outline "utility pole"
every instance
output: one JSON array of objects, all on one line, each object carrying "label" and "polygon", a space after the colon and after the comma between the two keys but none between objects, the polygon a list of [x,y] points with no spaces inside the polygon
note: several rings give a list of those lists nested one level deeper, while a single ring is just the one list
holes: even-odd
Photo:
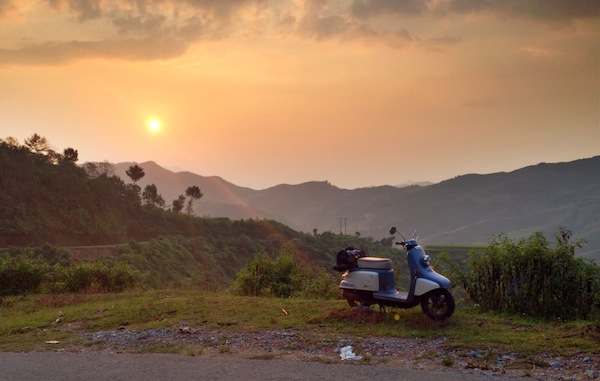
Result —
[{"label": "utility pole", "polygon": [[[340,236],[343,233],[345,235],[347,231],[346,229],[347,227],[347,218],[343,217],[339,217],[341,218],[338,218],[340,226]],[[342,219],[344,222],[343,227],[343,231],[342,228]]]}]

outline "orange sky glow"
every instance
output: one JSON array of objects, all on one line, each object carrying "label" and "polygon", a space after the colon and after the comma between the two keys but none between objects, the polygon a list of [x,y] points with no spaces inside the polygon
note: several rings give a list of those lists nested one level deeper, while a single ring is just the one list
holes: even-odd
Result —
[{"label": "orange sky glow", "polygon": [[[57,151],[70,147],[78,150],[80,161],[153,161],[171,170],[185,170],[206,176],[217,175],[239,186],[262,189],[277,185],[327,180],[342,189],[420,181],[437,182],[463,174],[508,171],[542,162],[563,162],[600,155],[600,2],[592,0],[502,0],[485,2],[462,0],[182,0],[66,1],[0,0],[0,138],[15,137],[21,141],[35,133],[46,137]],[[151,130],[150,121],[159,123]]]}]

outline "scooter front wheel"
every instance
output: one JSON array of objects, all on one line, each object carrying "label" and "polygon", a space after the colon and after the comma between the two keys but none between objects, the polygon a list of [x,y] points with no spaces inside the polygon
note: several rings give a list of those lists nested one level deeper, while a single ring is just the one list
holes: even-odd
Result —
[{"label": "scooter front wheel", "polygon": [[448,289],[440,288],[431,291],[423,296],[421,302],[421,306],[424,313],[430,318],[437,321],[441,321],[450,317],[454,311],[455,307],[455,302],[453,296]]},{"label": "scooter front wheel", "polygon": [[358,291],[354,290],[342,289],[342,295],[346,300],[348,304],[351,308],[363,306],[368,307],[374,302],[370,300],[370,295],[366,295]]}]

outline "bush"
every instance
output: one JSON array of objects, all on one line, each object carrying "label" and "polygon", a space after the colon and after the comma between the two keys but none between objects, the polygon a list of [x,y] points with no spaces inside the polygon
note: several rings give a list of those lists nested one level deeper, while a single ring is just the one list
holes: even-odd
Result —
[{"label": "bush", "polygon": [[340,290],[338,286],[340,281],[339,274],[323,270],[320,270],[314,275],[309,272],[304,278],[301,289],[296,292],[295,295],[301,297],[309,299],[335,299],[340,297]]},{"label": "bush", "polygon": [[126,289],[134,287],[138,282],[139,278],[139,274],[132,269],[126,264],[122,263],[118,263],[110,267],[100,262],[85,262],[65,267],[56,264],[47,276],[47,286],[49,291],[55,293],[62,293],[67,292],[71,293],[95,291],[98,292],[120,292]]},{"label": "bush", "polygon": [[0,257],[0,296],[11,295],[16,295],[31,292],[35,292],[40,286],[44,277],[47,267],[36,263],[31,257],[25,255],[13,256],[6,254]]},{"label": "bush", "polygon": [[231,289],[235,294],[250,296],[264,296],[287,297],[296,296],[314,298],[323,298],[338,297],[339,293],[335,278],[332,274],[322,270],[315,275],[311,269],[300,266],[288,252],[283,248],[279,255],[273,259],[263,253],[257,255],[244,267],[238,273]]},{"label": "bush", "polygon": [[71,256],[70,252],[66,249],[58,247],[45,243],[42,247],[34,249],[34,254],[39,257],[50,265],[59,264],[65,266],[69,265],[71,262]]},{"label": "bush", "polygon": [[259,253],[245,266],[238,273],[231,289],[236,294],[250,296],[261,296],[272,295],[274,275],[276,271],[274,263],[265,253]]},{"label": "bush", "polygon": [[561,228],[555,235],[555,245],[551,246],[542,233],[536,233],[528,238],[513,242],[504,235],[498,235],[482,255],[471,254],[467,262],[470,270],[462,271],[455,265],[456,276],[460,281],[471,299],[477,303],[485,310],[521,314],[549,319],[558,319],[565,320],[594,318],[600,316],[600,267],[592,262],[575,256],[575,249],[580,243],[570,244],[571,232]]}]

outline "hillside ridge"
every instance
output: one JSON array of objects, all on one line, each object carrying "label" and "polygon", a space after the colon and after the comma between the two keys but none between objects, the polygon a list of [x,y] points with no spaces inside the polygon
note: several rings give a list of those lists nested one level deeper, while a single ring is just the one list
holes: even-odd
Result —
[{"label": "hillside ridge", "polygon": [[[572,230],[575,238],[587,240],[582,249],[583,256],[600,259],[600,223],[597,218],[600,213],[600,156],[567,162],[536,164],[512,171],[487,174],[466,174],[431,185],[398,187],[388,185],[353,189],[338,188],[326,181],[311,181],[299,184],[281,184],[262,190],[240,187],[217,176],[206,177],[188,172],[172,172],[153,162],[138,163],[147,173],[138,185],[155,184],[168,204],[191,185],[199,185],[204,195],[195,206],[196,215],[237,219],[252,218],[267,218],[276,220],[297,230],[366,235],[378,239],[386,236],[390,226],[395,225],[404,231],[418,230],[424,244],[446,243],[475,244],[487,243],[495,234],[504,233],[513,238],[521,238],[538,231],[551,235],[561,227]],[[134,163],[115,163],[115,173],[126,181],[125,170]]]}]

